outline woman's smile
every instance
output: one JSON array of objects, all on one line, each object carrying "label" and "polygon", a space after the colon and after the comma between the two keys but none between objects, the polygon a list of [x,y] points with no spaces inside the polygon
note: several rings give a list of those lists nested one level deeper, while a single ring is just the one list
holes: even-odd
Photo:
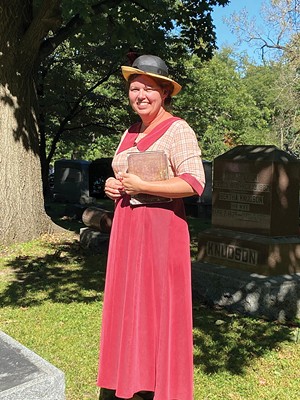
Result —
[{"label": "woman's smile", "polygon": [[164,99],[163,94],[161,88],[158,87],[156,82],[150,77],[142,75],[138,75],[130,84],[129,91],[129,97],[130,103],[134,111],[138,113],[142,117],[140,118],[146,117],[150,119],[154,119],[161,109]]}]

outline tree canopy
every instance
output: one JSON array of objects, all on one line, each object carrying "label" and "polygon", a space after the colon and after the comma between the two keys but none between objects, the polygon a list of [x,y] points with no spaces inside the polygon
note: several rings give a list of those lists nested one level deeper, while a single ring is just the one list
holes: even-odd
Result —
[{"label": "tree canopy", "polygon": [[186,88],[174,102],[174,112],[188,120],[198,135],[205,158],[211,159],[237,144],[279,143],[281,147],[300,155],[299,132],[299,108],[298,29],[299,3],[288,0],[271,0],[273,7],[281,7],[282,14],[270,14],[270,19],[289,32],[288,41],[266,42],[262,34],[254,39],[260,40],[264,48],[278,49],[281,56],[278,60],[258,66],[244,60],[241,67],[227,50],[217,53],[215,32],[211,13],[215,5],[226,6],[229,0],[172,1],[168,0],[157,1],[139,0],[134,1],[108,0],[97,1],[87,0],[13,0],[9,2],[0,0],[0,78],[0,127],[3,139],[0,151],[1,184],[6,190],[1,192],[2,218],[0,225],[0,240],[6,243],[31,239],[54,228],[44,211],[40,164],[46,180],[49,164],[55,154],[78,157],[87,156],[93,158],[109,152],[116,143],[119,135],[135,118],[129,109],[120,70],[121,65],[130,64],[138,54],[149,53],[160,55],[170,67],[170,74]]},{"label": "tree canopy", "polygon": [[268,141],[269,124],[265,114],[268,107],[262,108],[257,102],[252,91],[247,84],[244,74],[239,70],[237,62],[229,50],[225,49],[221,52],[216,53],[212,60],[203,62],[194,55],[187,63],[190,79],[188,86],[178,101],[181,114],[188,120],[197,132],[202,148],[204,158],[211,160],[222,153],[239,144],[262,144]]},{"label": "tree canopy", "polygon": [[[74,103],[67,102],[63,104],[55,96],[55,91],[53,87],[53,99],[63,107],[67,107],[69,112],[78,113],[79,109],[74,108],[76,101],[80,103],[82,96],[92,104],[92,87],[97,84],[96,78],[104,80],[118,71],[120,65],[126,63],[129,50],[153,53],[161,56],[168,61],[172,76],[184,76],[183,67],[180,61],[185,54],[197,53],[202,59],[210,59],[215,47],[215,35],[211,12],[214,5],[227,5],[228,0],[200,0],[196,1],[182,0],[161,0],[157,1],[139,0],[132,1],[112,0],[93,1],[89,0],[0,0],[0,63],[0,127],[3,138],[3,146],[0,150],[0,157],[2,172],[1,185],[7,189],[0,194],[0,201],[3,206],[0,227],[0,240],[5,243],[16,241],[26,241],[52,229],[52,225],[44,210],[39,155],[45,160],[45,110],[41,101],[45,90],[43,79],[48,72],[50,67],[62,62],[58,50],[59,46],[65,46],[65,55],[69,50],[69,57],[77,57],[77,65],[65,65],[65,68],[74,68],[74,76],[85,68],[90,71],[93,80],[82,82],[85,86],[85,93],[79,93],[78,88],[74,88]],[[70,117],[61,120],[54,112],[49,123],[54,124],[56,118],[59,127],[69,125]],[[71,81],[59,83],[65,86],[73,84]],[[89,57],[96,54],[100,57]]]},{"label": "tree canopy", "polygon": [[[231,23],[234,31],[241,40],[245,40],[254,46],[260,48],[262,64],[268,68],[272,68],[273,76],[269,75],[272,82],[272,89],[267,92],[273,97],[273,101],[271,117],[272,121],[270,128],[277,137],[279,145],[282,149],[286,150],[293,154],[299,156],[300,152],[299,133],[300,133],[299,72],[299,51],[300,5],[300,0],[266,0],[262,2],[261,14],[264,24],[259,26],[255,20],[250,20],[246,12],[232,14]],[[266,72],[267,68],[261,68],[260,72],[253,81],[260,78]],[[259,90],[256,95],[256,99],[260,92]],[[254,86],[258,89],[257,85]]]}]

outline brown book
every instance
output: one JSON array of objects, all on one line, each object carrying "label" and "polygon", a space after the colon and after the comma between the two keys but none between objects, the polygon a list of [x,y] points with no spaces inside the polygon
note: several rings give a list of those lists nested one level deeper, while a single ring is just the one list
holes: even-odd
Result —
[{"label": "brown book", "polygon": [[[166,155],[164,151],[148,151],[146,152],[136,152],[128,153],[128,172],[134,174],[138,176],[142,179],[146,181],[160,181],[165,180],[169,178],[168,169],[168,160]],[[158,203],[163,202],[168,202],[172,200],[171,198],[162,197],[153,195],[140,193],[140,194],[131,197],[130,203],[133,205],[146,204]]]}]

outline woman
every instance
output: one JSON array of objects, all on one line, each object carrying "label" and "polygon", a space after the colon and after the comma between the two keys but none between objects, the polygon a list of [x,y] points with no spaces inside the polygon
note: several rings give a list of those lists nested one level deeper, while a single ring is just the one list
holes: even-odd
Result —
[{"label": "woman", "polygon": [[[134,125],[123,135],[112,164],[116,176],[106,181],[105,194],[116,202],[115,212],[109,247],[101,336],[99,369],[97,385],[109,391],[103,391],[100,399],[120,399],[193,400],[193,359],[190,242],[182,198],[203,192],[205,180],[198,143],[194,132],[184,120],[172,116],[166,109],[166,103],[181,90],[181,86],[168,76],[167,66],[158,56],[144,55],[137,58],[131,67],[123,66],[122,72],[129,85],[129,102],[142,121]],[[128,153],[146,153],[150,151],[166,153],[169,179],[148,181],[128,171]],[[132,205],[130,200],[141,193],[160,197],[159,203]]]}]

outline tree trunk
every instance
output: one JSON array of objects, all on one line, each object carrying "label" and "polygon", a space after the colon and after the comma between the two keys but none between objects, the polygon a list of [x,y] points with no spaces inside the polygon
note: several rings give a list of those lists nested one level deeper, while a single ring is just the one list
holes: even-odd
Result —
[{"label": "tree trunk", "polygon": [[[13,0],[9,2],[0,1],[0,66],[0,133],[1,137],[0,160],[0,244],[6,244],[28,241],[53,230],[54,225],[45,212],[42,188],[41,167],[39,156],[39,144],[37,120],[37,105],[34,81],[34,64],[40,43],[40,37],[44,35],[38,24],[32,25],[32,5],[30,1]],[[56,2],[52,0],[51,4]]]},{"label": "tree trunk", "polygon": [[[0,151],[0,190],[0,243],[5,244],[16,242],[25,242],[51,230],[51,221],[45,212],[42,185],[40,161],[38,151],[38,137],[32,104],[33,86],[28,77],[21,87],[12,83],[0,84],[0,131],[2,136]],[[11,81],[16,79],[16,71],[10,71]]]}]

